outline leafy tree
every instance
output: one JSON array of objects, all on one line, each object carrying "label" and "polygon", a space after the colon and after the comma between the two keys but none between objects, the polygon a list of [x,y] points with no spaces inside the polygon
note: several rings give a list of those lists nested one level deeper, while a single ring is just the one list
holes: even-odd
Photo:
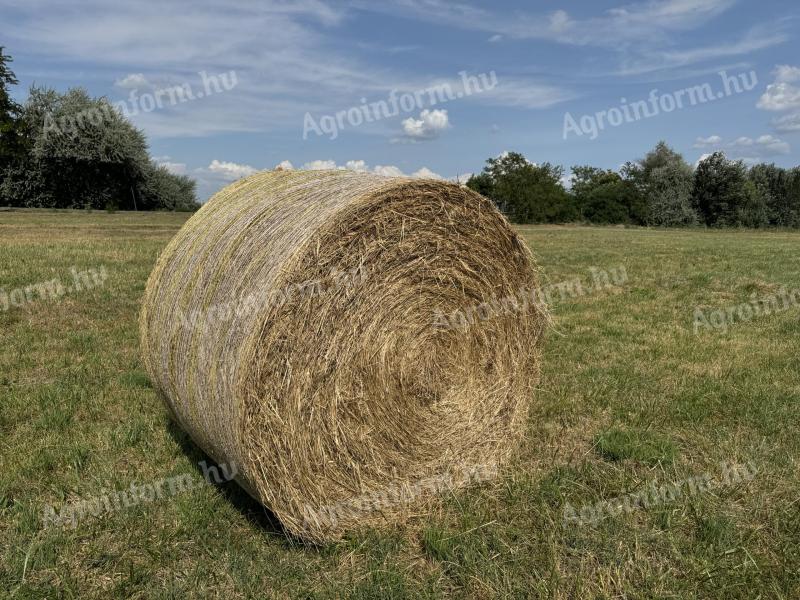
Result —
[{"label": "leafy tree", "polygon": [[649,223],[654,225],[667,227],[696,225],[698,221],[698,216],[691,203],[691,195],[693,184],[693,174],[690,169],[688,173],[681,168],[677,168],[673,165],[665,165],[665,166],[653,169],[650,173],[647,181],[646,196],[649,207]]},{"label": "leafy tree", "polygon": [[8,88],[13,85],[17,85],[18,81],[9,66],[13,59],[4,53],[4,47],[0,46],[0,177],[7,167],[24,156],[26,151],[25,144],[25,138],[21,128],[20,116],[21,108],[10,96]]},{"label": "leafy tree", "polygon": [[685,170],[691,171],[691,167],[686,163],[682,155],[673,150],[665,141],[662,140],[657,143],[655,147],[642,158],[637,161],[636,165],[640,171],[644,181],[648,180],[650,175],[654,170],[670,166]]},{"label": "leafy tree", "polygon": [[736,215],[735,224],[751,228],[758,228],[768,226],[770,223],[767,197],[762,189],[759,189],[757,185],[751,180],[745,180],[743,187],[743,194],[741,202],[736,207]]},{"label": "leafy tree", "polygon": [[576,199],[583,218],[591,222],[607,224],[641,224],[645,223],[647,210],[644,200],[632,182],[624,180],[618,173],[589,166],[576,166],[572,168],[573,177],[572,192]]},{"label": "leafy tree", "polygon": [[763,198],[767,208],[768,223],[773,226],[794,227],[800,225],[800,207],[793,199],[791,193],[791,173],[773,164],[762,164],[752,166],[748,174],[748,179],[755,187],[757,191]]},{"label": "leafy tree", "polygon": [[498,157],[488,159],[487,164],[482,173],[471,178],[467,185],[476,190],[486,194],[513,222],[522,223],[564,222],[576,220],[578,215],[574,202],[561,183],[563,168],[549,164],[533,165],[521,153],[509,152]]},{"label": "leafy tree", "polygon": [[81,88],[72,89],[63,95],[51,89],[32,88],[25,106],[24,119],[33,134],[29,170],[38,171],[46,186],[39,194],[25,198],[28,205],[64,208],[104,208],[108,205],[133,210],[136,191],[144,177],[144,171],[149,162],[146,141],[142,132],[138,131],[103,99],[93,99]]},{"label": "leafy tree", "polygon": [[789,225],[793,227],[800,227],[800,167],[796,167],[786,171],[786,179],[787,177],[786,190],[787,198],[786,205],[790,207],[792,218]]},{"label": "leafy tree", "polygon": [[747,170],[742,161],[730,161],[723,152],[716,152],[700,162],[695,173],[692,195],[692,202],[703,223],[709,226],[737,226],[746,206],[751,204],[745,184],[747,180]]},{"label": "leafy tree", "polygon": [[7,175],[0,193],[17,205],[40,207],[73,208],[111,208],[149,210],[165,208],[186,210],[196,206],[194,186],[187,183],[185,177],[175,176],[151,164],[144,135],[129,122],[103,98],[93,99],[82,89],[76,88],[62,94],[50,89],[33,87],[24,106],[22,119],[30,137],[30,150],[26,159]]},{"label": "leafy tree", "polygon": [[197,210],[200,206],[194,199],[196,195],[196,182],[185,175],[179,175],[171,173],[163,166],[150,163],[146,169],[144,182],[139,191],[139,197],[146,206],[154,206],[160,209],[185,212]]},{"label": "leafy tree", "polygon": [[490,175],[485,172],[470,176],[465,185],[471,189],[488,198],[492,197],[493,185],[493,181]]},{"label": "leafy tree", "polygon": [[624,178],[632,183],[646,200],[648,208],[648,224],[663,226],[684,226],[696,224],[699,218],[691,203],[691,194],[693,183],[693,169],[683,158],[663,141],[660,141],[653,150],[634,163],[626,163],[622,170]]}]

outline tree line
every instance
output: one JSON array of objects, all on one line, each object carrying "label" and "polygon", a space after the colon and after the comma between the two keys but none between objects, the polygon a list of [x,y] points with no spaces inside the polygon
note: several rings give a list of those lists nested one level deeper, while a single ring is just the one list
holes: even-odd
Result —
[{"label": "tree line", "polygon": [[642,158],[625,164],[618,172],[585,165],[572,167],[571,188],[563,186],[564,168],[549,163],[533,164],[520,153],[511,152],[488,160],[482,172],[469,178],[466,185],[491,199],[514,223],[561,223],[578,222],[675,227],[697,226],[762,228],[767,227],[800,228],[800,167],[785,169],[772,164],[759,164],[748,167],[742,162],[729,159],[720,151],[706,157],[694,168],[662,140]]},{"label": "tree line", "polygon": [[14,60],[0,49],[0,206],[48,208],[82,208],[117,210],[166,210],[189,211],[197,210],[196,183],[186,176],[173,174],[150,158],[146,139],[142,131],[136,128],[104,98],[93,98],[82,88],[73,88],[64,93],[33,85],[24,104],[16,103],[9,94],[9,87],[19,83],[9,65]]}]

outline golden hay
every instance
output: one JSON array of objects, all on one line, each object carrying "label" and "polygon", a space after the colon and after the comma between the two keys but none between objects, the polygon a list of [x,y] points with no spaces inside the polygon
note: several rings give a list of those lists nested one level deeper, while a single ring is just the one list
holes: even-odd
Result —
[{"label": "golden hay", "polygon": [[239,483],[278,517],[288,532],[312,543],[334,540],[353,527],[397,522],[441,481],[454,488],[470,481],[441,475],[462,472],[471,465],[491,465],[505,458],[517,443],[538,376],[539,348],[547,314],[538,306],[518,307],[462,327],[445,327],[435,315],[515,296],[520,289],[537,287],[536,272],[529,250],[489,201],[464,187],[440,181],[385,177],[341,171],[275,171],[260,173],[226,187],[187,222],[161,255],[146,288],[140,321],[142,349],[146,367],[177,422],[216,462],[236,464]]}]

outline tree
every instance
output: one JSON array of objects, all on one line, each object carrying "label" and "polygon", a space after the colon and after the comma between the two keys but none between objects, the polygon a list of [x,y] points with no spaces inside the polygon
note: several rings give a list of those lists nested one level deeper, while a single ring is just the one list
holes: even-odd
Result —
[{"label": "tree", "polygon": [[27,205],[63,208],[103,208],[109,206],[133,210],[135,193],[143,179],[149,160],[146,141],[142,132],[136,129],[104,99],[92,99],[83,89],[74,88],[62,95],[53,90],[33,87],[25,105],[24,118],[32,135],[31,162],[30,169],[38,171],[46,186],[38,195],[26,198]]},{"label": "tree", "polygon": [[730,161],[723,152],[716,152],[700,162],[695,173],[692,195],[692,202],[703,223],[709,226],[735,226],[740,224],[740,219],[746,207],[752,203],[752,198],[748,198],[748,191],[745,186],[747,179],[747,171],[742,161]]},{"label": "tree", "polygon": [[493,185],[493,181],[490,175],[485,172],[483,172],[476,175],[471,175],[465,185],[469,188],[488,198],[492,197]]},{"label": "tree", "polygon": [[791,173],[773,164],[761,164],[751,166],[748,175],[749,181],[755,186],[757,193],[762,196],[766,205],[768,223],[773,226],[794,227],[800,225],[800,206],[793,200],[790,189],[791,183]]},{"label": "tree", "polygon": [[16,205],[39,207],[72,208],[111,208],[149,210],[165,208],[186,210],[196,206],[194,186],[188,184],[185,177],[173,175],[151,163],[144,135],[103,98],[93,99],[82,89],[76,87],[63,94],[50,89],[33,87],[23,108],[22,120],[29,135],[30,150],[25,160],[7,174],[0,193]]},{"label": "tree", "polygon": [[4,53],[4,47],[0,46],[0,178],[7,168],[26,154],[25,141],[19,118],[21,111],[21,107],[10,96],[8,88],[13,85],[17,85],[18,81],[8,65],[14,60]]},{"label": "tree", "polygon": [[669,166],[674,166],[684,170],[692,171],[690,166],[686,163],[682,155],[673,150],[665,141],[662,140],[657,143],[655,147],[650,151],[641,159],[635,163],[640,170],[643,178],[646,182],[650,175],[654,170]]},{"label": "tree", "polygon": [[768,203],[767,198],[763,190],[759,189],[751,180],[745,180],[743,186],[743,194],[741,202],[736,207],[736,216],[735,223],[738,225],[751,228],[758,228],[767,226],[770,224]]},{"label": "tree", "polygon": [[139,197],[145,206],[152,206],[167,210],[185,212],[199,209],[199,204],[195,201],[196,191],[196,182],[185,175],[179,175],[171,173],[163,166],[151,163],[147,166],[143,185],[139,189]]},{"label": "tree", "polygon": [[691,203],[691,195],[693,183],[693,175],[691,169],[687,172],[682,168],[670,164],[654,169],[650,172],[647,183],[646,196],[649,207],[649,223],[658,226],[668,227],[697,225],[698,217]]},{"label": "tree", "polygon": [[648,215],[646,223],[659,226],[684,226],[697,224],[698,216],[691,203],[691,194],[693,183],[693,169],[683,158],[662,140],[649,153],[634,163],[626,163],[622,170],[623,177],[633,184],[646,201]]},{"label": "tree", "polygon": [[791,221],[788,225],[792,227],[800,227],[800,167],[796,167],[786,172],[787,184],[786,182],[787,205],[790,209],[793,217]]},{"label": "tree", "polygon": [[572,170],[573,176],[572,190],[583,218],[593,223],[612,224],[643,224],[646,220],[646,206],[644,200],[631,182],[623,179],[618,173],[589,166],[574,166]]},{"label": "tree", "polygon": [[487,159],[487,164],[482,173],[471,178],[466,185],[488,196],[514,223],[566,222],[576,220],[578,216],[574,203],[562,184],[563,168],[546,163],[538,165],[529,162],[521,153],[509,152],[498,157]]}]

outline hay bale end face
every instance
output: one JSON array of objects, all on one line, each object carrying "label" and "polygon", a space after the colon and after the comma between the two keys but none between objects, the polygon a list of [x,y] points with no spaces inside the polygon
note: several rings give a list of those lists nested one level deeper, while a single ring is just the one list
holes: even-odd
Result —
[{"label": "hay bale end face", "polygon": [[[217,462],[236,465],[239,483],[278,517],[288,532],[311,542],[327,542],[358,526],[396,522],[413,506],[444,488],[462,486],[475,477],[462,476],[475,467],[490,469],[509,455],[519,438],[538,375],[540,341],[546,318],[542,307],[520,301],[520,291],[537,287],[536,271],[528,248],[489,201],[464,187],[440,181],[385,177],[341,171],[272,171],[257,174],[224,188],[187,222],[161,255],[147,285],[140,320],[142,350],[146,367],[178,424]],[[453,327],[453,314],[465,317]]]}]

